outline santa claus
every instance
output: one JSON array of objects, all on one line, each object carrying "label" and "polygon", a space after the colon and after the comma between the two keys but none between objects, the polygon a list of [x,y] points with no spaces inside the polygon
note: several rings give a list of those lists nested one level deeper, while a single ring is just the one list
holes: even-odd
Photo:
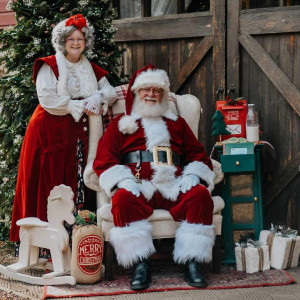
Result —
[{"label": "santa claus", "polygon": [[185,279],[189,285],[196,287],[206,287],[207,283],[201,266],[202,262],[210,262],[212,258],[212,249],[215,237],[214,227],[212,223],[213,202],[210,194],[214,186],[214,175],[210,158],[206,155],[203,146],[196,138],[184,119],[171,112],[168,107],[169,79],[165,71],[157,69],[150,64],[135,73],[130,80],[126,101],[126,113],[115,118],[111,123],[98,145],[97,153],[93,167],[99,177],[100,185],[112,199],[112,213],[115,227],[110,231],[110,241],[114,248],[119,263],[125,267],[134,266],[133,276],[130,285],[132,290],[148,289],[150,282],[149,258],[155,251],[151,234],[151,224],[147,221],[155,209],[161,208],[169,211],[174,220],[181,223],[175,237],[174,256],[175,262],[185,264]]}]

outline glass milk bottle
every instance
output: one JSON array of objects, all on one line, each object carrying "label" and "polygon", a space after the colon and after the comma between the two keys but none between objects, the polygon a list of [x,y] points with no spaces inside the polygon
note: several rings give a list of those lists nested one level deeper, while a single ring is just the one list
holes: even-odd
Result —
[{"label": "glass milk bottle", "polygon": [[257,112],[255,111],[254,104],[248,104],[248,109],[246,121],[246,137],[249,143],[250,142],[255,142],[259,141],[259,125]]}]

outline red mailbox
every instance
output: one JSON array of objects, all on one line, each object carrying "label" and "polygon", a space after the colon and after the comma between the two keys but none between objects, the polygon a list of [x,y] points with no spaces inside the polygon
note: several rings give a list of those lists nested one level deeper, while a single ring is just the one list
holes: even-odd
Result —
[{"label": "red mailbox", "polygon": [[226,123],[226,129],[232,134],[228,135],[222,135],[221,138],[222,141],[231,138],[231,137],[246,138],[246,127],[247,107],[247,103],[245,99],[238,99],[234,101],[222,100],[216,102],[216,109],[221,111],[224,117],[225,125]]}]

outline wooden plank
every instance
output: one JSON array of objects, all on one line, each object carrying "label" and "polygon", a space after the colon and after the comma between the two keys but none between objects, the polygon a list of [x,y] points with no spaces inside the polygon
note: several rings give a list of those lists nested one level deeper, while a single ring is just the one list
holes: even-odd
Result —
[{"label": "wooden plank", "polygon": [[[293,78],[293,82],[295,86],[299,89],[300,89],[300,74],[299,70],[300,62],[300,33],[296,33],[294,41],[295,41],[294,48],[294,59]],[[293,114],[293,122],[292,131],[293,145],[292,149],[294,156],[298,151],[299,153],[300,145],[300,120],[299,115],[298,117],[294,111]],[[300,204],[299,207],[300,209]]]},{"label": "wooden plank", "polygon": [[[263,134],[262,135],[262,139],[271,143],[275,147],[276,151],[280,145],[280,137],[277,133],[279,132],[280,124],[278,116],[278,105],[279,93],[267,76],[263,76],[263,86],[262,103],[264,107],[261,116],[260,123],[262,127]],[[277,65],[278,64],[279,58],[279,46],[280,40],[279,35],[269,35],[263,37],[263,44],[264,48]],[[267,177],[266,175],[267,180],[271,178],[271,174],[276,174],[279,168],[278,160],[274,160],[271,155],[265,155],[262,161],[264,164],[263,170],[267,170],[268,172]]]},{"label": "wooden plank", "polygon": [[6,12],[7,11],[6,8],[8,1],[9,0],[0,0],[0,12]]},{"label": "wooden plank", "polygon": [[180,62],[181,64],[180,56],[181,52],[180,50],[181,46],[180,44],[180,40],[169,40],[169,59],[168,57],[169,63],[169,67],[168,71],[169,75],[170,78],[174,78],[179,70],[180,70]]},{"label": "wooden plank", "polygon": [[259,44],[254,38],[249,35],[240,35],[239,39],[244,48],[247,50],[250,55],[262,70],[269,78],[285,99],[293,108],[298,115],[300,115],[300,92],[293,84],[283,72],[266,52]]},{"label": "wooden plank", "polygon": [[272,186],[268,189],[269,191],[266,195],[265,200],[266,198],[265,205],[265,209],[269,207],[275,199],[289,184],[300,172],[300,153],[298,153],[295,157],[291,159],[284,169],[281,170],[277,177],[277,180],[272,182]]},{"label": "wooden plank", "polygon": [[141,13],[142,17],[147,17],[151,16],[151,1],[146,0],[142,0],[141,3]]},{"label": "wooden plank", "polygon": [[124,63],[122,63],[125,75],[129,75],[129,77],[131,77],[133,73],[132,64],[132,45],[128,43],[123,43],[123,49],[126,49],[123,54],[122,61]]},{"label": "wooden plank", "polygon": [[4,28],[10,25],[15,25],[16,23],[15,17],[15,13],[13,12],[7,12],[3,13],[0,13],[0,28]]},{"label": "wooden plank", "polygon": [[149,64],[150,63],[154,64],[157,68],[168,70],[168,54],[169,56],[168,50],[165,46],[164,48],[165,43],[162,43],[162,41],[147,41],[145,44],[145,64]]},{"label": "wooden plank", "polygon": [[212,46],[213,44],[213,38],[212,36],[208,36],[203,39],[197,48],[196,48],[183,65],[175,78],[170,78],[172,88],[173,87],[173,92],[177,92],[181,86],[196,67],[206,54]]},{"label": "wooden plank", "polygon": [[132,53],[134,54],[132,58],[132,66],[133,72],[134,72],[139,69],[146,65],[145,60],[145,44],[142,42],[137,42],[132,44]]},{"label": "wooden plank", "polygon": [[[293,110],[284,99],[280,94],[278,104],[278,116],[280,125],[277,132],[280,138],[280,145],[278,155],[280,158],[280,168],[284,167],[292,157],[292,135],[291,137],[292,129],[292,124]],[[280,35],[280,44],[279,67],[292,82],[293,76],[293,61],[294,57],[293,52],[293,40],[290,35]],[[299,65],[295,67],[299,70]]]},{"label": "wooden plank", "polygon": [[240,1],[232,0],[228,0],[227,3],[227,62],[227,86],[226,90],[228,90],[231,84],[235,84],[234,85],[239,96],[239,89],[240,91],[239,82],[240,55],[239,50],[239,19],[240,5]]},{"label": "wooden plank", "polygon": [[179,14],[185,12],[185,1],[183,0],[177,0],[177,4],[176,13]]},{"label": "wooden plank", "polygon": [[[262,108],[261,106],[263,105],[262,100],[262,93],[263,95],[262,88],[262,81],[263,73],[259,67],[253,59],[250,59],[249,64],[249,81],[250,79],[249,86],[250,86],[248,102],[249,103],[255,104],[255,107],[259,115],[260,118],[262,114]],[[262,41],[262,37],[257,37],[257,42],[261,45]]]},{"label": "wooden plank", "polygon": [[299,20],[300,12],[300,6],[295,6],[291,7],[274,8],[265,10],[264,9],[256,10],[243,11],[240,16],[240,34],[262,34],[277,33],[296,32],[300,32],[300,24]]},{"label": "wooden plank", "polygon": [[[213,77],[213,83],[212,87],[214,97],[216,91],[219,86],[225,87],[225,0],[219,0],[217,1],[211,1],[211,10],[213,14],[213,30],[214,28],[213,34],[214,38],[213,53],[213,71],[212,69]],[[211,100],[215,100],[215,98]]]},{"label": "wooden plank", "polygon": [[[241,47],[240,58],[241,77],[240,90],[239,94],[247,99],[249,99],[249,94],[250,86],[249,88],[250,83],[249,66],[250,62],[250,57],[246,50],[245,49]],[[227,80],[230,85],[231,82],[231,77],[229,73],[227,76]]]},{"label": "wooden plank", "polygon": [[202,12],[200,13],[184,14],[160,17],[148,17],[140,19],[129,19],[115,20],[113,23],[117,30],[114,39],[117,42],[124,41],[147,40],[169,39],[176,38],[184,38],[191,37],[208,36],[212,35],[212,16],[210,12]]}]

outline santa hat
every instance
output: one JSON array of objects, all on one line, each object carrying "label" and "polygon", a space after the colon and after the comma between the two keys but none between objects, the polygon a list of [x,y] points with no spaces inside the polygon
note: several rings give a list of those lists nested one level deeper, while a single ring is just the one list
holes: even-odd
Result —
[{"label": "santa hat", "polygon": [[155,87],[163,89],[165,94],[163,96],[166,100],[169,90],[170,84],[169,79],[167,74],[164,70],[158,69],[152,64],[148,64],[148,65],[135,72],[131,78],[129,82],[128,90],[126,98],[126,115],[130,115],[131,113],[134,99],[134,95],[139,89],[149,87]]},{"label": "santa hat", "polygon": [[167,74],[164,70],[158,69],[152,64],[149,64],[135,72],[132,76],[129,82],[127,94],[125,100],[125,111],[126,115],[121,118],[119,122],[119,129],[122,133],[127,134],[131,134],[135,132],[138,128],[135,117],[131,115],[135,94],[139,89],[147,87],[155,87],[160,88],[164,90],[163,99],[166,100],[168,99],[168,95],[170,84],[169,79]]}]

